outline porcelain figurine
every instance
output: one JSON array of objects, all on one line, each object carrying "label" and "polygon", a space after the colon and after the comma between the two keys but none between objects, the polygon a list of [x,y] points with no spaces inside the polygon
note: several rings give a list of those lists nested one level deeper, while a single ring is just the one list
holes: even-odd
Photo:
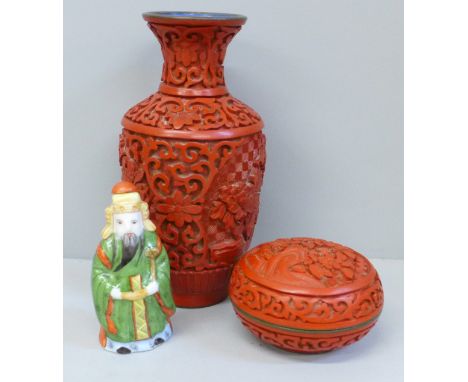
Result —
[{"label": "porcelain figurine", "polygon": [[167,253],[155,231],[155,226],[149,218],[148,204],[142,201],[135,185],[129,182],[121,181],[112,188],[112,204],[105,210],[106,224],[102,232],[102,239],[96,250],[92,270],[92,289],[96,313],[101,326],[99,337],[101,346],[106,350],[123,354],[150,350],[168,340],[172,334],[172,326],[170,318],[175,313],[175,306],[171,292],[170,281],[170,267]]}]

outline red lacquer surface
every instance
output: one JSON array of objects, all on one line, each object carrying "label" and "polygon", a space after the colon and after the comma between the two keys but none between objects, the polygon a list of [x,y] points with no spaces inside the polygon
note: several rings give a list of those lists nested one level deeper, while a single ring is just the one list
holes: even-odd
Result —
[{"label": "red lacquer surface", "polygon": [[383,307],[383,290],[378,274],[372,265],[365,257],[351,249],[338,244],[318,239],[302,238],[281,239],[258,246],[245,254],[235,267],[231,278],[229,294],[236,313],[244,325],[255,335],[266,342],[285,350],[306,353],[318,353],[336,349],[355,342],[363,337],[374,326]]},{"label": "red lacquer surface", "polygon": [[259,208],[259,196],[265,165],[265,138],[262,132],[263,122],[254,110],[230,95],[225,85],[223,63],[227,45],[245,22],[245,18],[215,19],[169,18],[155,14],[145,14],[145,19],[160,43],[165,61],[159,90],[130,109],[122,119],[123,129],[120,139],[120,161],[123,179],[135,183],[143,199],[149,203],[151,217],[170,256],[172,289],[176,305],[184,307],[200,307],[214,304],[226,298],[229,278],[234,263],[250,244]]}]

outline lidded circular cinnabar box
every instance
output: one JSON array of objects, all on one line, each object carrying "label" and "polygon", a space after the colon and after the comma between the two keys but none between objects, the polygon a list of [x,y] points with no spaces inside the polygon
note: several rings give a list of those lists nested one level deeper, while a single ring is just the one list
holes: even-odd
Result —
[{"label": "lidded circular cinnabar box", "polygon": [[235,266],[230,280],[229,295],[235,311],[244,326],[260,339],[283,350],[304,353],[320,353],[340,348],[358,341],[367,334],[376,323],[383,306],[383,291],[380,279],[375,269],[366,257],[347,247],[324,240],[308,238],[277,239],[278,240],[258,246],[245,254]]}]

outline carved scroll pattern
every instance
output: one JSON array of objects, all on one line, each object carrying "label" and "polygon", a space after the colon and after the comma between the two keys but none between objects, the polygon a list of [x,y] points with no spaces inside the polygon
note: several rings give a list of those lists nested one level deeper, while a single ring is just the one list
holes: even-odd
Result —
[{"label": "carved scroll pattern", "polygon": [[[212,188],[228,186],[217,181],[217,175],[227,166],[237,163],[239,154],[243,152],[242,148],[264,136],[260,133],[251,136],[232,140],[202,142],[167,139],[137,134],[124,129],[120,139],[120,160],[123,178],[136,184],[143,198],[149,203],[151,218],[157,226],[158,232],[167,249],[173,270],[195,270],[212,269],[227,265],[213,255],[219,253],[223,253],[223,246],[229,246],[233,242],[237,242],[241,234],[229,227],[230,218],[225,218],[228,211],[223,212],[217,203],[236,204],[236,208],[242,209],[244,205],[249,205],[249,194],[235,195],[233,199],[224,199],[222,194]],[[258,199],[254,207],[243,212],[230,210],[239,225],[244,226],[255,220],[258,213]],[[253,163],[247,163],[245,177],[250,178],[254,177],[255,190],[259,191],[263,175],[263,167]],[[224,238],[218,244],[214,253],[210,245],[215,240],[207,230],[215,225]],[[261,148],[264,152],[264,140],[260,139]],[[257,197],[253,192],[252,197]]]},{"label": "carved scroll pattern", "polygon": [[350,333],[316,337],[292,333],[290,334],[280,333],[255,324],[247,320],[242,316],[237,314],[244,326],[253,334],[261,340],[280,348],[296,352],[311,353],[318,353],[325,352],[341,348],[356,342],[363,338],[373,327],[375,323],[363,329]]},{"label": "carved scroll pattern", "polygon": [[224,85],[224,71],[222,66],[226,52],[227,46],[241,28],[229,26],[204,26],[206,27],[155,24],[150,22],[149,26],[160,42],[164,58],[163,72],[161,80],[170,85],[188,88],[206,88]]},{"label": "carved scroll pattern", "polygon": [[303,297],[277,292],[253,282],[245,276],[239,267],[235,267],[230,280],[230,291],[231,299],[236,306],[253,315],[271,317],[279,321],[281,326],[289,326],[292,321],[303,324],[316,324],[344,323],[349,322],[350,326],[356,324],[356,320],[363,322],[376,316],[383,306],[383,290],[380,280],[377,275],[372,283],[365,288],[355,292],[338,296],[319,296]]},{"label": "carved scroll pattern", "polygon": [[227,129],[252,126],[261,123],[261,118],[254,110],[232,96],[187,98],[178,97],[165,95],[158,92],[133,107],[125,114],[125,118],[129,121],[147,126],[155,127],[163,129],[196,131],[207,130]]}]

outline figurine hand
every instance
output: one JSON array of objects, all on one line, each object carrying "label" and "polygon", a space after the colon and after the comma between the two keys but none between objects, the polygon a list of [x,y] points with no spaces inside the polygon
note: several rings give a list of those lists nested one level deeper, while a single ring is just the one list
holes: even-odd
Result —
[{"label": "figurine hand", "polygon": [[152,281],[147,285],[145,289],[148,295],[152,295],[158,292],[159,290],[159,283],[156,281]]},{"label": "figurine hand", "polygon": [[112,298],[118,300],[122,299],[122,294],[119,288],[118,287],[114,287],[113,289],[112,287],[111,294],[110,292]]}]

